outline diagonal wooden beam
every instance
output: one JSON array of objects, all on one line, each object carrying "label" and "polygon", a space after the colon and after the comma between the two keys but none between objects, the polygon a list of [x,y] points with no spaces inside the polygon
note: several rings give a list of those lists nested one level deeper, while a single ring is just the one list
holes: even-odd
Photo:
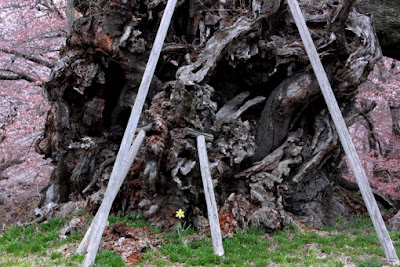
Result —
[{"label": "diagonal wooden beam", "polygon": [[297,0],[287,0],[289,7],[294,19],[312,66],[318,82],[339,136],[343,148],[348,158],[365,203],[374,226],[382,246],[388,262],[392,264],[399,265],[399,260],[385,225],[363,168],[349,133],[341,112],[324,69],[321,62],[302,13]]}]

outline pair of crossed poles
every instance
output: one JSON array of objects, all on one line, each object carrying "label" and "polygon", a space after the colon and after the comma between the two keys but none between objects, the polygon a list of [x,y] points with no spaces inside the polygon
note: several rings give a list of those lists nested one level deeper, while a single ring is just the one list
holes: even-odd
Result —
[{"label": "pair of crossed poles", "polygon": [[[168,0],[150,55],[128,123],[121,144],[102,203],[93,221],[78,248],[77,253],[87,253],[82,266],[86,267],[93,264],[99,247],[102,236],[112,204],[126,175],[146,136],[145,130],[141,129],[133,143],[132,143],[138,124],[139,119],[165,38],[176,4],[177,0]],[[323,95],[336,128],[343,147],[349,159],[352,169],[376,231],[386,256],[388,262],[395,265],[400,265],[399,260],[383,220],[364,171],[361,164],[329,82],[310,34],[299,6],[297,0],[287,0],[291,12],[293,16]],[[202,178],[206,200],[208,215],[212,238],[213,248],[216,255],[222,256],[224,253],[216,203],[212,183],[206,148],[205,136],[201,133],[196,136]]]}]

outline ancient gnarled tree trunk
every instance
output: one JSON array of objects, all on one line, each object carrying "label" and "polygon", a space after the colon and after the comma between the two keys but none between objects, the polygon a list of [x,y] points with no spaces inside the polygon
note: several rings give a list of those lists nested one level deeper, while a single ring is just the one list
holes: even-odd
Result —
[{"label": "ancient gnarled tree trunk", "polygon": [[[206,142],[223,231],[227,233],[242,225],[255,225],[274,231],[291,221],[292,215],[319,226],[329,222],[335,215],[350,211],[332,187],[340,172],[338,165],[342,155],[337,136],[293,20],[283,0],[265,1],[218,1],[182,0],[178,4],[141,119],[141,123],[154,123],[155,127],[149,134],[137,159],[131,169],[114,206],[115,210],[139,210],[156,226],[168,228],[176,224],[175,211],[180,208],[186,211],[187,219],[196,227],[206,227],[206,210],[198,162],[195,140],[185,134],[185,127],[195,128],[213,135],[214,140]],[[89,7],[85,16],[76,21],[59,61],[44,89],[53,108],[49,113],[44,137],[37,143],[37,150],[54,160],[57,164],[48,186],[43,192],[42,207],[51,202],[60,203],[71,201],[86,200],[87,208],[93,210],[98,207],[112,168],[112,164],[130,113],[165,3],[164,1],[121,1],[98,2]],[[304,1],[300,3],[319,53],[345,117],[352,118],[358,113],[353,104],[357,86],[363,81],[381,54],[370,18],[357,12],[351,5],[351,1]]]}]

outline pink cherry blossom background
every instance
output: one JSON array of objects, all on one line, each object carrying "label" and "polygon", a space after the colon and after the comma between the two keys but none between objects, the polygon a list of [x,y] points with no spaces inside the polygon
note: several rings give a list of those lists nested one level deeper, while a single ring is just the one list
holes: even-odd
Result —
[{"label": "pink cherry blossom background", "polygon": [[[357,96],[357,100],[360,105],[366,101],[373,101],[377,104],[373,110],[364,116],[360,116],[356,122],[349,128],[352,138],[360,157],[372,188],[391,197],[393,200],[400,200],[400,61],[385,57],[383,57],[375,66],[373,70],[370,74],[367,81],[359,87],[359,92]],[[347,179],[354,181],[354,178],[350,169],[346,168],[343,173]]]},{"label": "pink cherry blossom background", "polygon": [[9,167],[0,174],[0,203],[1,221],[8,224],[17,221],[26,221],[25,214],[31,214],[40,199],[39,192],[48,181],[51,172],[53,168],[52,164],[34,151],[34,141],[42,134],[47,111],[50,107],[42,97],[40,87],[36,86],[32,86],[23,82],[8,82],[0,81],[0,136],[6,137],[0,144],[0,160],[5,162],[18,159],[21,163]]},{"label": "pink cherry blossom background", "polygon": [[52,164],[34,151],[34,142],[42,134],[46,115],[51,106],[43,99],[41,85],[48,77],[52,67],[57,60],[59,51],[65,41],[67,30],[67,22],[65,14],[65,0],[0,0],[0,166],[12,162],[19,162],[0,172],[0,221],[3,225],[28,220],[27,214],[31,214],[40,199],[39,192],[48,181],[53,168]]}]

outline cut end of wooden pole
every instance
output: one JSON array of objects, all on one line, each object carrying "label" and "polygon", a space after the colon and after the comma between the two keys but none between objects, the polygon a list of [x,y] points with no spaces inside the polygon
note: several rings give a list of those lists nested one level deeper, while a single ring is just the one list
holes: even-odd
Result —
[{"label": "cut end of wooden pole", "polygon": [[389,260],[389,264],[396,266],[400,266],[400,262],[397,258],[396,260],[390,261]]},{"label": "cut end of wooden pole", "polygon": [[222,256],[224,256],[225,252],[224,254],[224,250],[221,246],[221,248],[214,248],[214,254],[221,257]]}]

